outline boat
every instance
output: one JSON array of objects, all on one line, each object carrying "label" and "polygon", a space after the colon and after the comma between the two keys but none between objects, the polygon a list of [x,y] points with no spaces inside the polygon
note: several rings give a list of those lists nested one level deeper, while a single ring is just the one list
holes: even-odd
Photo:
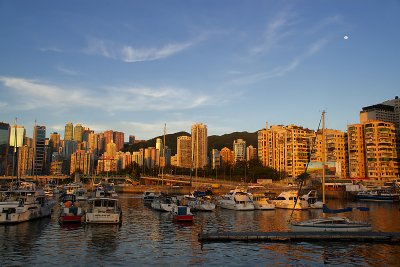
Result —
[{"label": "boat", "polygon": [[[291,227],[292,231],[303,232],[358,232],[371,231],[373,226],[368,222],[364,221],[355,221],[343,216],[342,217],[336,216],[330,217],[325,217],[307,220],[306,221],[291,223]],[[364,207],[359,207],[355,208],[349,207],[341,209],[335,209],[337,210],[329,209],[324,203],[323,210],[324,213],[334,213],[334,214],[353,211],[355,209],[362,212],[370,210]]]},{"label": "boat", "polygon": [[359,191],[355,196],[357,200],[364,201],[388,202],[398,202],[400,199],[400,194],[396,192],[396,191],[389,187],[380,187],[382,188],[377,188],[371,189],[364,191]]},{"label": "boat", "polygon": [[301,198],[301,200],[304,200],[307,204],[309,209],[322,209],[323,207],[323,202],[318,199],[318,194],[316,190],[311,190],[306,194],[304,194]]},{"label": "boat", "polygon": [[159,195],[160,194],[158,194],[153,190],[149,189],[149,190],[144,191],[143,196],[143,200],[145,204],[149,204],[153,201],[155,197]]},{"label": "boat", "polygon": [[211,211],[215,210],[216,206],[215,204],[211,202],[211,197],[206,195],[199,197],[197,197],[193,194],[189,195],[185,195],[183,199],[180,202],[180,204],[185,205],[189,207],[191,211]]},{"label": "boat", "polygon": [[189,222],[193,221],[193,215],[191,212],[190,208],[187,206],[178,205],[174,205],[173,210],[172,208],[173,219],[174,221],[181,222]]},{"label": "boat", "polygon": [[272,201],[276,208],[286,209],[303,210],[308,209],[308,203],[304,200],[301,199],[298,195],[298,191],[296,190],[287,190],[289,191],[284,191],[282,192],[274,199]]},{"label": "boat", "polygon": [[250,198],[251,198],[254,204],[255,209],[258,210],[274,210],[275,208],[275,204],[273,204],[269,197],[268,198],[265,194],[259,193],[252,193]]},{"label": "boat", "polygon": [[162,194],[156,197],[155,197],[151,203],[151,207],[154,209],[159,211],[172,212],[173,209],[176,204],[176,199],[177,198]]},{"label": "boat", "polygon": [[105,197],[99,197],[95,198],[88,199],[88,207],[86,211],[85,222],[89,224],[118,224],[122,223],[122,211],[117,198]]},{"label": "boat", "polygon": [[254,210],[255,208],[253,202],[248,194],[245,189],[237,187],[233,190],[230,190],[230,192],[222,196],[222,197],[218,202],[219,206],[222,208],[234,210]]},{"label": "boat", "polygon": [[[366,221],[357,221],[351,220],[346,217],[339,217],[333,216],[331,217],[326,217],[311,219],[305,221],[295,222],[290,222],[290,227],[292,231],[305,232],[361,232],[373,230],[370,223]],[[353,211],[353,208],[349,207],[340,209],[329,209],[325,203],[325,168],[322,168],[322,191],[323,213],[336,214],[340,213]],[[325,145],[324,117],[325,113],[323,110],[321,119],[322,125],[322,131],[323,163],[326,162],[326,156],[324,152]],[[359,207],[355,209],[363,212],[370,210],[364,207]],[[305,171],[307,171],[308,163]]]},{"label": "boat", "polygon": [[30,182],[18,182],[17,188],[10,188],[9,190],[2,192],[0,202],[0,224],[17,223],[23,222],[45,217],[50,216],[53,208],[53,202],[47,199],[43,190],[37,189],[35,184]]},{"label": "boat", "polygon": [[80,223],[84,222],[85,217],[85,213],[83,208],[82,208],[80,203],[77,200],[76,196],[73,194],[67,194],[62,197],[60,205],[59,223],[63,224],[64,223]]}]

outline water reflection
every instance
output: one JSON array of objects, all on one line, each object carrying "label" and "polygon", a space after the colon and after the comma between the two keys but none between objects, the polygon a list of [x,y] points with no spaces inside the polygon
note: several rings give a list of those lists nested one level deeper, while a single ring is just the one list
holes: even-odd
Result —
[{"label": "water reflection", "polygon": [[[237,211],[217,209],[213,212],[197,212],[191,225],[174,223],[171,214],[154,211],[144,205],[140,196],[122,195],[120,200],[123,212],[122,225],[58,225],[56,210],[51,218],[9,226],[0,226],[0,253],[2,261],[0,265],[24,265],[28,264],[40,265],[98,266],[167,265],[237,265],[241,266],[258,265],[308,265],[312,266],[324,264],[335,265],[398,265],[397,255],[400,251],[400,246],[377,244],[329,242],[265,243],[228,242],[224,243],[206,243],[202,245],[198,241],[198,234],[202,231],[287,231],[291,211],[279,209],[268,211]],[[370,217],[376,231],[400,231],[398,205],[393,204],[363,203],[362,205],[371,208]],[[320,209],[319,210],[294,211],[292,220],[302,220],[322,216]],[[357,206],[361,203],[342,203],[337,201],[330,203],[330,207]]]}]

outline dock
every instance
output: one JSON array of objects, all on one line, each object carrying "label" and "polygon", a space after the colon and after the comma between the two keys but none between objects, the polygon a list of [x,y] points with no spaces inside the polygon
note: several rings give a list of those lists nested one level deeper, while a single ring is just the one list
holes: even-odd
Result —
[{"label": "dock", "polygon": [[390,243],[395,243],[400,244],[400,232],[211,232],[209,233],[200,233],[197,239],[201,242],[223,242],[234,241],[257,242],[320,242],[329,241],[352,242],[367,242]]}]

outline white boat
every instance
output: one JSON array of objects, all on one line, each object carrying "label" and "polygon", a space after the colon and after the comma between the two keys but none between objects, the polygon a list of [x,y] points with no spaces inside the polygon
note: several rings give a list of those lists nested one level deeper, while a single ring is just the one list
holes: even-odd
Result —
[{"label": "white boat", "polygon": [[[293,231],[306,232],[319,232],[323,231],[328,232],[352,232],[369,231],[373,228],[370,223],[365,221],[363,222],[350,220],[349,218],[343,217],[337,217],[334,216],[330,217],[325,217],[313,219],[308,220],[299,222],[291,222],[290,227]],[[332,210],[328,208],[325,204],[325,168],[322,168],[322,191],[323,213],[333,213],[335,214],[345,212],[349,212],[353,210],[351,207],[342,209]],[[322,142],[323,152],[325,147],[325,143],[324,118],[325,112],[322,112],[321,122],[322,124]],[[367,211],[369,208],[357,208],[358,210],[363,211]],[[323,162],[325,162],[326,158],[324,151],[323,154]]]},{"label": "white boat", "polygon": [[151,207],[154,209],[159,211],[172,212],[173,209],[176,204],[176,199],[173,197],[164,195],[160,195],[156,197],[155,197],[151,203]]},{"label": "white boat", "polygon": [[193,195],[188,195],[186,196],[180,201],[182,205],[187,205],[190,209],[192,211],[211,211],[215,210],[216,206],[215,204],[211,202],[210,196],[196,197],[192,194]]},{"label": "white boat", "polygon": [[122,223],[122,211],[118,199],[114,198],[101,197],[97,198],[93,198],[88,200],[88,209],[87,207],[85,222],[91,224],[117,224]]},{"label": "white boat", "polygon": [[237,189],[232,190],[227,194],[223,195],[222,197],[218,202],[220,207],[222,208],[234,210],[254,210],[255,208],[253,202],[250,197],[248,193],[244,189],[240,188],[235,188]]},{"label": "white boat", "polygon": [[306,194],[304,194],[301,198],[302,201],[303,199],[306,203],[307,202],[309,210],[310,209],[322,209],[323,207],[323,202],[318,199],[318,195],[316,190],[311,190]]},{"label": "white boat", "polygon": [[146,190],[143,194],[143,200],[145,204],[151,203],[154,199],[155,197],[159,195],[160,194],[157,194],[154,190],[148,189],[150,190]]},{"label": "white boat", "polygon": [[379,187],[381,188],[376,188],[358,192],[356,196],[356,199],[362,201],[386,202],[398,202],[400,199],[400,194],[396,192],[397,191],[390,187]]},{"label": "white boat", "polygon": [[250,195],[250,196],[254,204],[255,209],[258,210],[274,210],[275,208],[275,204],[273,204],[269,197],[268,197],[261,193],[254,193]]},{"label": "white boat", "polygon": [[303,210],[308,209],[308,203],[304,200],[303,200],[299,197],[298,196],[298,191],[296,190],[288,190],[290,191],[285,191],[281,193],[278,197],[273,200],[272,201],[276,208],[288,209]]},{"label": "white boat", "polygon": [[292,231],[300,232],[355,232],[370,231],[372,228],[370,223],[364,222],[352,221],[345,217],[330,217],[326,218],[319,218],[290,224]]},{"label": "white boat", "polygon": [[1,196],[0,207],[0,224],[14,223],[18,223],[49,216],[51,215],[52,210],[54,203],[50,201],[46,198],[43,190],[36,189],[36,186],[32,183],[22,182],[18,189],[13,189],[8,191],[2,192]]}]

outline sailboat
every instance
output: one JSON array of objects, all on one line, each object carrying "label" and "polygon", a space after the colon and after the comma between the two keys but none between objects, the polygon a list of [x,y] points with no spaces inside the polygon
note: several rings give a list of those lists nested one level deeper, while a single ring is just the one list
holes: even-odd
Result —
[{"label": "sailboat", "polygon": [[[313,219],[308,220],[299,222],[291,222],[290,227],[292,231],[303,232],[359,232],[368,231],[372,230],[372,226],[369,222],[359,221],[353,221],[346,217],[333,216],[331,217],[325,217]],[[330,209],[326,206],[325,197],[325,164],[326,160],[325,145],[325,111],[323,111],[321,119],[322,125],[322,142],[323,160],[322,177],[323,213],[336,214],[344,212],[349,212],[354,209],[350,207],[347,208],[334,210]],[[357,210],[362,211],[368,211],[368,208],[362,207],[358,207]],[[307,163],[306,172],[308,165]]]}]

